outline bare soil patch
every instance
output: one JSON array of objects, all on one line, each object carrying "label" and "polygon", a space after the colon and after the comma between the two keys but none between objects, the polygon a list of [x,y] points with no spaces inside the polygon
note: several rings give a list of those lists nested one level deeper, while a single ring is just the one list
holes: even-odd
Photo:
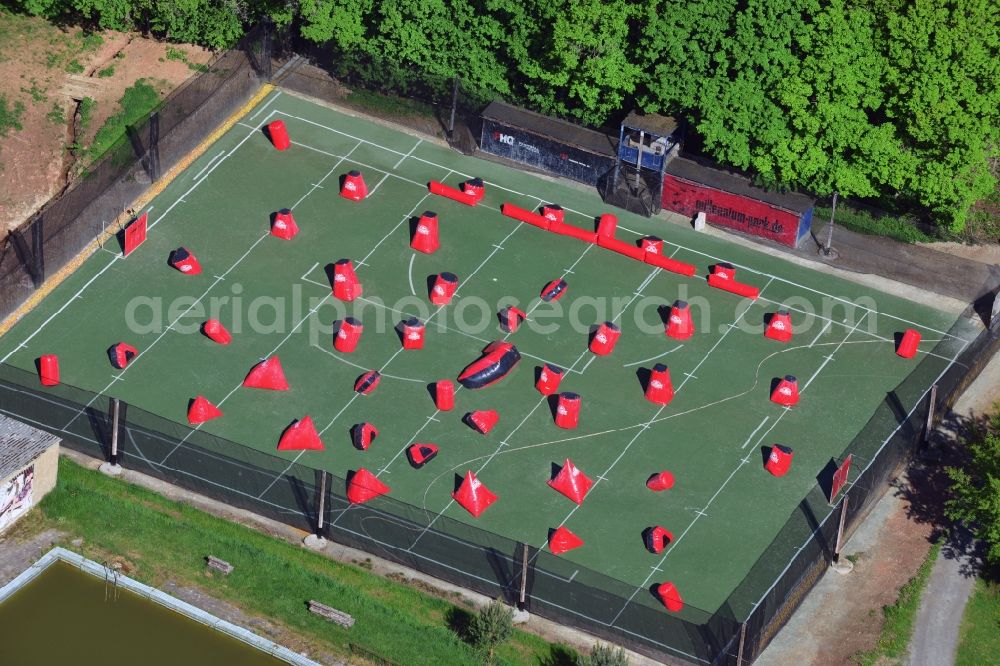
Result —
[{"label": "bare soil patch", "polygon": [[[89,34],[78,28],[61,28],[42,19],[14,14],[0,9],[0,92],[11,106],[19,102],[24,108],[19,120],[22,129],[12,129],[0,145],[0,229],[13,228],[26,219],[52,197],[62,190],[90,156],[84,152],[97,131],[116,109],[125,90],[141,78],[165,95],[196,73],[196,69],[212,57],[211,51],[193,45],[168,45],[136,34],[111,31]],[[92,98],[88,120],[79,113],[82,99]]]}]

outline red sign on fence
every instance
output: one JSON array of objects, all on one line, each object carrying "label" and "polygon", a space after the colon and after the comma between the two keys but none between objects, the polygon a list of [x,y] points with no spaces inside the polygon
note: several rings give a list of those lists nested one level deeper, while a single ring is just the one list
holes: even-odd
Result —
[{"label": "red sign on fence", "polygon": [[127,225],[124,230],[124,256],[127,256],[146,240],[147,232],[147,223],[148,213],[144,212],[140,217],[134,220]]},{"label": "red sign on fence", "polygon": [[704,212],[708,223],[763,237],[794,247],[799,239],[800,215],[752,198],[734,194],[665,174],[663,183],[662,204],[665,209],[693,217],[699,212]]},{"label": "red sign on fence", "polygon": [[849,469],[852,461],[853,454],[849,454],[845,460],[841,464],[836,471],[833,476],[830,493],[829,502],[832,504],[837,495],[847,482]]}]

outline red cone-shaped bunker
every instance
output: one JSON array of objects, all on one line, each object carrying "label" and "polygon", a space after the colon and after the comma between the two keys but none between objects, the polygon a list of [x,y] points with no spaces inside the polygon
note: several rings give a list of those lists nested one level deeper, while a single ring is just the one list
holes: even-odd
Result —
[{"label": "red cone-shaped bunker", "polygon": [[347,487],[347,498],[353,504],[359,504],[367,502],[379,496],[390,492],[390,488],[382,482],[373,474],[364,468],[359,468],[350,478]]},{"label": "red cone-shaped bunker", "polygon": [[499,419],[498,413],[494,410],[480,410],[467,413],[463,419],[468,425],[482,434],[488,434],[497,423]]},{"label": "red cone-shaped bunker", "polygon": [[552,531],[548,544],[551,552],[557,555],[561,554],[584,545],[584,541],[566,527],[562,526]]},{"label": "red cone-shaped bunker", "polygon": [[282,451],[293,450],[324,450],[324,446],[317,432],[314,424],[310,416],[306,415],[300,420],[293,422],[284,432],[281,437],[277,448]]},{"label": "red cone-shaped bunker", "polygon": [[459,504],[475,517],[479,517],[483,511],[497,500],[497,496],[493,493],[469,469],[458,490],[451,495]]},{"label": "red cone-shaped bunker", "polygon": [[593,483],[588,477],[567,458],[559,472],[554,478],[548,481],[548,485],[558,491],[577,504],[581,504]]},{"label": "red cone-shaped bunker", "polygon": [[190,424],[195,425],[222,416],[223,412],[203,396],[198,395],[190,403],[187,414],[187,418]]},{"label": "red cone-shaped bunker", "polygon": [[246,377],[243,383],[244,387],[274,390],[289,390],[289,385],[285,377],[280,361],[279,357],[273,356],[263,360],[252,368]]}]

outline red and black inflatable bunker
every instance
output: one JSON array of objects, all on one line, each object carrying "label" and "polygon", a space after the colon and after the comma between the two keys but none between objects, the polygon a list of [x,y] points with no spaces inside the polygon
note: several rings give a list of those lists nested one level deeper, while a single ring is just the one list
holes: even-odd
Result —
[{"label": "red and black inflatable bunker", "polygon": [[488,386],[502,379],[517,365],[521,358],[520,354],[517,349],[512,343],[501,341],[494,341],[483,350],[483,355],[464,369],[457,379],[465,388],[478,389]]}]

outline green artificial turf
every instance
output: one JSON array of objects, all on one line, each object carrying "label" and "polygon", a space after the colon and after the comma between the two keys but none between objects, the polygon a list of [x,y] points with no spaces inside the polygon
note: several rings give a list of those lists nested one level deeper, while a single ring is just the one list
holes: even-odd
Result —
[{"label": "green artificial turf", "polygon": [[[701,621],[727,600],[792,515],[803,527],[785,534],[787,553],[774,561],[775,576],[829,509],[816,479],[851,448],[859,471],[966,342],[948,333],[955,318],[927,303],[911,302],[684,228],[618,211],[618,238],[632,242],[649,233],[666,239],[664,253],[698,266],[695,278],[673,274],[587,243],[515,222],[498,211],[504,201],[533,210],[546,201],[564,205],[568,223],[588,229],[606,208],[595,193],[457,154],[441,146],[277,92],[214,144],[151,203],[149,240],[125,260],[113,244],[98,252],[0,340],[0,360],[31,373],[40,354],[59,353],[64,384],[47,392],[71,398],[74,386],[126,400],[131,421],[169,434],[134,451],[130,464],[158,468],[195,482],[212,474],[182,461],[175,439],[248,461],[245,474],[228,482],[248,500],[296,513],[295,487],[276,479],[283,470],[314,483],[308,468],[325,469],[340,479],[363,465],[393,489],[371,506],[398,513],[404,501],[409,519],[451,529],[467,524],[542,548],[550,529],[564,524],[586,542],[560,558],[561,574],[662,609],[649,586],[671,579],[685,598],[687,616]],[[437,412],[427,385],[455,377],[491,340],[502,339],[495,312],[511,302],[530,312],[530,322],[509,337],[524,357],[510,376],[486,390],[459,390],[454,412]],[[544,360],[569,368],[561,388],[583,396],[579,428],[557,429],[548,402],[533,389],[534,368]],[[473,469],[500,499],[477,520],[451,500],[457,479]],[[580,507],[545,484],[567,457],[596,482]],[[737,278],[762,288],[761,298],[751,302],[706,285],[707,268],[721,259],[738,265]],[[274,353],[280,358],[292,390],[275,392],[239,388],[254,363]],[[327,450],[276,452],[282,429],[307,414],[315,421]],[[486,179],[486,198],[474,208],[429,194],[425,183],[436,178],[454,186],[472,175]],[[328,267],[342,256],[353,259],[364,295],[350,304],[331,298]],[[440,214],[441,249],[429,256],[408,247],[412,218],[427,209]],[[678,299],[690,302],[698,332],[686,342],[665,337],[659,309]],[[659,362],[668,364],[677,396],[664,408],[643,399],[642,371]],[[366,325],[356,353],[342,354],[332,349],[332,323],[350,314]],[[587,350],[588,328],[612,318],[624,331],[612,355],[597,357]],[[410,314],[430,321],[424,350],[403,352],[393,326]],[[428,277],[445,270],[457,274],[461,283],[454,303],[440,309],[427,301]],[[200,393],[226,412],[192,434],[184,423],[189,400]],[[785,345],[762,336],[764,317],[781,307],[790,309],[796,337]],[[768,401],[772,379],[796,374],[803,401],[790,411]],[[779,480],[762,469],[768,448],[777,442],[796,450],[790,473]],[[360,204],[339,197],[338,181],[350,168],[362,171],[372,194]],[[291,242],[268,236],[269,214],[290,207],[302,232]],[[894,355],[893,337],[909,326],[923,333],[920,355],[909,362]],[[201,275],[189,277],[167,267],[170,250],[187,246],[205,267]],[[413,469],[402,451],[415,441],[437,443],[441,454],[423,469]],[[110,367],[105,350],[120,339],[137,347],[141,353],[123,373]],[[664,525],[676,538],[661,556],[645,551],[641,533],[651,525]],[[495,408],[501,421],[487,437],[461,423],[463,413]],[[220,318],[234,333],[233,343],[222,348],[197,332],[208,316]],[[259,128],[272,118],[284,120],[294,145],[276,152]],[[367,452],[352,448],[349,427],[367,420],[381,433]],[[63,411],[61,430],[85,438],[94,414]],[[538,302],[542,285],[562,275],[570,285],[566,296],[552,305]],[[375,367],[385,374],[377,391],[361,397],[353,391],[354,378]],[[762,578],[730,605],[743,616],[774,578]],[[646,478],[664,468],[675,474],[676,486],[660,495],[645,488]],[[850,445],[876,409],[892,407],[864,438]],[[330,520],[350,522],[350,513],[334,505]],[[368,539],[377,527],[360,525],[354,536]]]}]

